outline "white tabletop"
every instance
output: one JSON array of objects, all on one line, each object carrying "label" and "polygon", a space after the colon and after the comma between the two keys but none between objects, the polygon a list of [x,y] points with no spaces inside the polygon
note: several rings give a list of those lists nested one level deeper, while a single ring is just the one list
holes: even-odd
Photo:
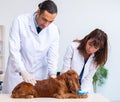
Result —
[{"label": "white tabletop", "polygon": [[9,94],[0,94],[0,102],[110,102],[110,100],[109,100],[103,96],[99,94],[93,94],[88,96],[88,98],[84,99],[63,99],[49,98],[39,98],[25,99],[21,98],[23,99],[15,99],[11,98]]}]

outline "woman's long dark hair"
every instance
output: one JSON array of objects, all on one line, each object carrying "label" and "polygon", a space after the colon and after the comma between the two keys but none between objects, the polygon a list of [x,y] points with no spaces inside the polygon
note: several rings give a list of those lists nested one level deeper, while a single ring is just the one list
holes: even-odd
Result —
[{"label": "woman's long dark hair", "polygon": [[84,56],[86,53],[85,47],[87,43],[88,40],[93,39],[94,39],[92,43],[94,44],[92,45],[96,47],[100,47],[100,48],[96,53],[95,51],[94,61],[97,66],[101,66],[105,64],[107,60],[108,54],[108,39],[107,34],[103,31],[99,29],[96,29],[94,30],[89,34],[82,39],[80,40],[74,40],[74,42],[79,42],[80,43],[77,49],[79,50],[79,54],[80,53]]}]

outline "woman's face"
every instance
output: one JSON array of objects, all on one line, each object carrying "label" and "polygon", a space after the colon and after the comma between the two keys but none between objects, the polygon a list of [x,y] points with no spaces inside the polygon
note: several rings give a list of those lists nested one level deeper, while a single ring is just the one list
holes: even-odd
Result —
[{"label": "woman's face", "polygon": [[40,13],[40,10],[37,10],[37,13],[36,20],[40,28],[42,28],[42,29],[46,27],[51,23],[53,22],[57,14],[56,13],[52,14],[47,11],[45,11],[42,13]]},{"label": "woman's face", "polygon": [[86,44],[86,53],[90,55],[91,54],[92,54],[98,51],[99,49],[99,47],[94,46],[94,42],[93,44],[94,39],[89,39]]}]

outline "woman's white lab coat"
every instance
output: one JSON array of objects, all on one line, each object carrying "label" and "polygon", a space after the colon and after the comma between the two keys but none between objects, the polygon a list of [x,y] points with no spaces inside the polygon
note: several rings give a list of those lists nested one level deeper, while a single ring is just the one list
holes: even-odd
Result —
[{"label": "woman's white lab coat", "polygon": [[[82,55],[80,55],[79,50],[78,52],[77,48],[79,44],[80,43],[75,42],[71,42],[73,43],[69,45],[71,46],[68,46],[66,53],[64,57],[63,67],[61,71],[62,73],[65,72],[70,69],[70,68],[75,70],[78,74],[79,76],[81,72],[84,64],[84,59]],[[89,58],[87,62],[86,63],[82,79],[81,84],[82,82],[81,87],[81,89],[84,91],[86,91],[90,93],[93,92],[93,87],[92,83],[93,77],[96,71],[96,67],[94,63],[93,64],[93,60],[94,54],[92,54]]]},{"label": "woman's white lab coat", "polygon": [[58,59],[58,55],[59,37],[59,33],[57,27],[52,23],[47,27],[42,30],[39,34],[37,33],[36,28],[34,22],[34,14],[25,14],[27,15],[18,16],[17,19],[15,19],[12,25],[10,30],[9,43],[10,55],[8,59],[7,69],[6,70],[5,77],[3,85],[3,89],[2,92],[5,93],[11,93],[11,92],[16,85],[22,81],[23,81],[22,77],[18,73],[24,70],[28,71],[33,76],[37,79],[45,79],[49,77],[50,75],[55,74],[56,74]]}]

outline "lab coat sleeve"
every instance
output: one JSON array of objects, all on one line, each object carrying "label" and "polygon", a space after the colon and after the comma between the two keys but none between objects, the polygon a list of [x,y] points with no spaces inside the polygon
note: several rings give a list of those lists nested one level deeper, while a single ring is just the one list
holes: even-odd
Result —
[{"label": "lab coat sleeve", "polygon": [[69,70],[71,65],[71,61],[73,54],[74,51],[73,48],[72,44],[71,44],[67,47],[66,52],[64,56],[63,63],[63,67],[61,71],[61,73],[63,73]]},{"label": "lab coat sleeve", "polygon": [[21,59],[21,55],[20,50],[21,50],[20,45],[21,47],[20,42],[20,33],[19,29],[20,31],[19,27],[20,29],[19,20],[17,19],[15,19],[12,24],[10,29],[9,36],[9,52],[12,63],[14,69],[13,70],[17,72],[21,72],[21,70],[25,70],[25,67]]},{"label": "lab coat sleeve", "polygon": [[93,82],[93,77],[97,69],[95,65],[92,65],[90,69],[89,68],[89,73],[87,75],[86,74],[82,80],[81,89],[84,91],[86,91],[90,93],[93,93],[93,87],[92,80]]},{"label": "lab coat sleeve", "polygon": [[48,74],[49,76],[56,75],[57,71],[57,67],[59,54],[59,33],[57,27],[55,28],[54,29],[52,33],[54,37],[54,40],[52,42],[48,52]]}]

